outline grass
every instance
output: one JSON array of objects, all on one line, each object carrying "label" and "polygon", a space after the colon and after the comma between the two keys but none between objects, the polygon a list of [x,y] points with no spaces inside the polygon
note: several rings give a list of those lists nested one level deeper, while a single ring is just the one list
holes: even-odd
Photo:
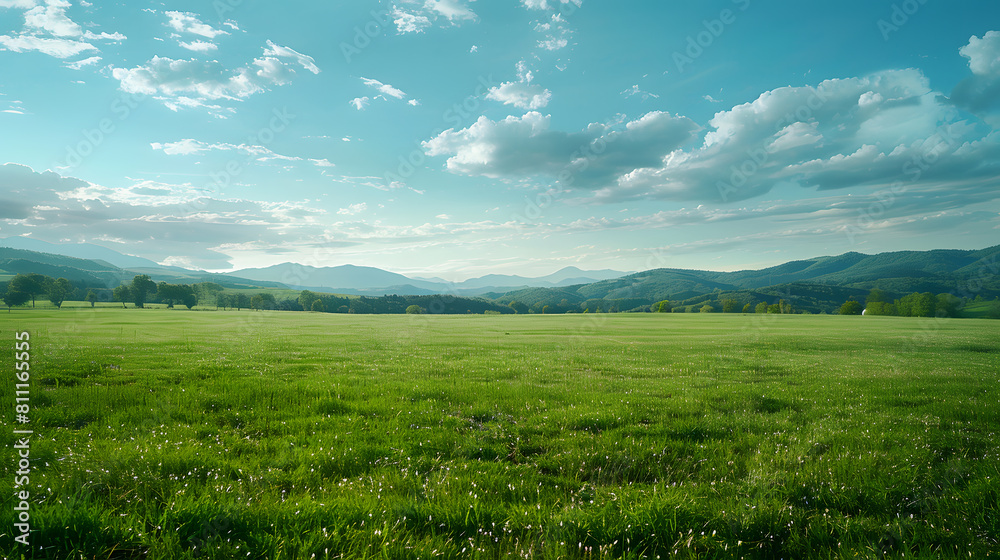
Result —
[{"label": "grass", "polygon": [[[742,315],[376,316],[291,313],[138,311],[110,308],[19,309],[1,319],[7,363],[13,363],[13,331],[28,330],[32,337],[32,550],[11,545],[14,458],[0,462],[2,550],[8,558],[502,558],[987,558],[1000,556],[1000,463],[998,459],[1000,323],[975,320],[936,321],[880,317]],[[15,443],[9,414],[0,441],[8,449]],[[12,382],[0,386],[1,402],[14,403]]]}]

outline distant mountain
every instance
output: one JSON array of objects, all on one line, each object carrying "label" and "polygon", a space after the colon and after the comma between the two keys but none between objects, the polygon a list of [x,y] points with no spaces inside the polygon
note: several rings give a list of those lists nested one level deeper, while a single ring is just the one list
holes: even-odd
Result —
[{"label": "distant mountain", "polygon": [[243,269],[227,274],[260,281],[279,282],[293,288],[301,288],[327,291],[332,290],[372,290],[381,292],[384,287],[409,285],[429,290],[435,294],[443,287],[438,283],[414,280],[402,275],[371,267],[344,265],[333,267],[315,267],[291,263],[283,263],[269,267]]},{"label": "distant mountain", "polygon": [[992,298],[1000,295],[1000,245],[977,251],[947,250],[893,252],[870,255],[851,253],[790,262],[760,270],[724,272],[672,269],[658,269],[632,274],[616,279],[559,288],[532,288],[510,291],[495,299],[503,303],[515,301],[531,306],[593,307],[614,305],[622,311],[666,299],[689,307],[727,298],[736,299],[743,304],[781,298],[796,301],[815,311],[828,311],[849,297],[862,297],[874,287],[899,296],[913,292],[951,293],[961,296],[981,295]]},{"label": "distant mountain", "polygon": [[58,255],[68,256],[83,259],[105,262],[119,268],[146,267],[160,267],[156,262],[143,258],[120,253],[102,246],[88,243],[66,244],[55,244],[25,237],[11,237],[0,240],[0,247],[5,247]]},{"label": "distant mountain", "polygon": [[511,288],[528,286],[549,287],[595,282],[603,279],[619,277],[627,273],[612,270],[584,271],[574,267],[567,267],[555,273],[538,278],[493,274],[456,283],[449,283],[441,279],[425,279],[410,277],[376,268],[350,265],[320,268],[290,263],[284,263],[269,267],[238,270],[230,274],[261,281],[280,282],[293,288],[326,291],[355,295],[380,295],[387,294],[410,295],[422,295],[434,293],[453,293],[465,296],[476,295],[491,291],[506,291]]}]

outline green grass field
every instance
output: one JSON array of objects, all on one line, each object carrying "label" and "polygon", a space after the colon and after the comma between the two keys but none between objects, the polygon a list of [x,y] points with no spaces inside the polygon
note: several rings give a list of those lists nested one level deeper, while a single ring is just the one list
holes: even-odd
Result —
[{"label": "green grass field", "polygon": [[1000,375],[1000,322],[869,317],[752,315],[397,316],[119,309],[17,309],[0,315],[4,371],[13,372],[15,331],[31,333],[31,548],[14,545],[14,428],[14,379],[9,372],[0,393],[6,411],[0,441],[10,451],[0,463],[0,549],[6,558],[768,558],[1000,558]]}]

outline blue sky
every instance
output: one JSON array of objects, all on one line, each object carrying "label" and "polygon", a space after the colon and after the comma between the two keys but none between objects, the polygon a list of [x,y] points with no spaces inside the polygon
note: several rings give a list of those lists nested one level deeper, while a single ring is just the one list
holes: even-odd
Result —
[{"label": "blue sky", "polygon": [[72,0],[0,0],[0,165],[0,237],[24,235],[55,243],[91,242],[167,264],[224,271],[291,261],[316,266],[352,264],[457,280],[489,273],[542,275],[569,265],[630,271],[661,267],[736,270],[831,253],[990,247],[1000,236],[1000,8],[995,1],[804,2],[751,0],[599,2],[595,0],[456,0],[103,3]]}]

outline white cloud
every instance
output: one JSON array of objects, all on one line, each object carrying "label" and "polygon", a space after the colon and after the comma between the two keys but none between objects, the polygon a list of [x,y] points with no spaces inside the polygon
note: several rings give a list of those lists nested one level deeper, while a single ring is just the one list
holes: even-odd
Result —
[{"label": "white cloud", "polygon": [[639,85],[637,84],[630,88],[623,91],[621,93],[625,98],[629,98],[635,96],[639,96],[644,101],[651,99],[659,98],[659,95],[648,92],[640,89]]},{"label": "white cloud", "polygon": [[432,24],[428,17],[420,15],[405,12],[396,7],[393,7],[392,15],[395,26],[396,25],[398,34],[413,33],[421,33]]},{"label": "white cloud", "polygon": [[178,42],[181,47],[195,52],[199,52],[203,53],[213,51],[218,49],[218,46],[213,43],[197,40],[190,42]]},{"label": "white cloud", "polygon": [[564,37],[550,37],[546,39],[538,42],[538,47],[551,51],[559,50],[566,47],[568,44],[568,40]]},{"label": "white cloud", "polygon": [[8,50],[16,52],[37,51],[53,57],[63,59],[76,56],[89,51],[98,51],[95,46],[85,42],[68,39],[44,38],[27,35],[22,35],[14,37],[3,35],[0,38],[0,45]]},{"label": "white cloud", "polygon": [[520,0],[523,6],[530,10],[548,10],[555,9],[560,6],[571,4],[581,8],[583,0]]},{"label": "white cloud", "polygon": [[164,13],[168,16],[168,21],[167,25],[179,33],[188,33],[198,35],[209,39],[213,39],[218,36],[223,35],[228,35],[228,32],[216,29],[200,21],[196,15],[188,12],[169,11]]},{"label": "white cloud", "polygon": [[7,8],[28,9],[32,8],[36,6],[35,0],[0,0],[0,8]]},{"label": "white cloud", "polygon": [[981,38],[971,37],[968,44],[959,49],[960,54],[969,60],[969,68],[972,74],[957,85],[952,93],[951,98],[955,104],[979,116],[994,126],[1000,126],[1000,31],[989,31]]},{"label": "white cloud", "polygon": [[598,188],[633,169],[659,166],[664,156],[692,139],[696,125],[687,118],[672,116],[666,113],[653,112],[626,124],[624,130],[614,130],[609,125],[592,124],[581,132],[571,133],[550,130],[551,117],[530,111],[522,117],[509,117],[500,121],[492,121],[483,116],[471,126],[462,130],[448,130],[422,144],[429,156],[449,156],[446,165],[449,171],[459,174],[503,178],[555,177],[568,186]]},{"label": "white cloud", "polygon": [[0,49],[16,52],[25,52],[36,51],[57,58],[63,59],[77,56],[85,52],[98,51],[97,47],[87,42],[91,40],[108,40],[118,42],[127,39],[122,33],[95,33],[89,30],[84,32],[82,26],[68,17],[65,10],[72,5],[65,0],[47,0],[44,5],[39,5],[35,2],[22,2],[16,1],[0,3],[0,7],[26,8],[24,27],[18,35],[0,35]]},{"label": "white cloud", "polygon": [[375,89],[381,93],[387,95],[400,99],[406,99],[407,94],[391,85],[385,84],[377,80],[362,77],[361,79],[364,84]]},{"label": "white cloud", "polygon": [[48,0],[45,6],[37,6],[25,12],[25,27],[37,32],[42,31],[57,37],[79,37],[83,35],[82,27],[71,20],[66,16],[65,9],[71,6],[69,2],[62,0]]},{"label": "white cloud", "polygon": [[[559,184],[593,194],[587,200],[598,203],[643,198],[718,202],[749,199],[766,193],[779,185],[799,186],[822,190],[885,184],[902,179],[922,183],[961,177],[981,185],[1000,175],[1000,135],[988,133],[961,119],[942,95],[930,89],[926,78],[917,70],[887,71],[863,78],[824,81],[816,87],[786,87],[766,92],[753,101],[716,114],[703,129],[686,118],[654,113],[626,124],[624,130],[612,130],[606,125],[592,125],[582,132],[571,133],[549,130],[549,118],[535,112],[495,122],[483,117],[467,129],[447,131],[423,143],[430,156],[447,156],[447,169],[453,173],[514,180],[565,176]],[[924,170],[913,164],[929,158],[936,162]]]},{"label": "white cloud", "polygon": [[350,101],[350,104],[354,106],[356,110],[363,110],[370,104],[371,100],[369,97],[365,96],[363,97],[355,98]]},{"label": "white cloud", "polygon": [[401,5],[393,5],[391,15],[398,34],[415,33],[422,33],[439,21],[444,22],[447,26],[458,25],[465,22],[478,22],[478,17],[469,5],[473,0],[399,0]]},{"label": "white cloud", "polygon": [[92,65],[96,64],[102,60],[102,58],[98,56],[94,56],[71,63],[67,63],[66,66],[74,70],[78,70],[86,66]]},{"label": "white cloud", "polygon": [[543,108],[549,104],[552,95],[550,91],[538,85],[533,83],[534,75],[528,68],[524,60],[518,62],[517,67],[518,81],[503,82],[500,86],[496,86],[490,89],[485,98],[522,109],[529,110],[535,110]]},{"label": "white cloud", "polygon": [[[426,0],[424,7],[435,12],[451,21],[471,20],[474,21],[479,18],[471,9],[468,5],[461,0]],[[471,2],[476,0],[467,0]]]},{"label": "white cloud", "polygon": [[359,203],[351,205],[346,208],[342,208],[337,211],[337,215],[343,215],[352,216],[358,214],[367,210],[367,203]]},{"label": "white cloud", "polygon": [[88,40],[106,40],[116,42],[120,42],[126,40],[126,36],[118,32],[112,33],[103,32],[96,34],[88,30],[84,33],[83,37]]},{"label": "white cloud", "polygon": [[[296,64],[313,73],[320,71],[311,58],[286,47],[281,47],[268,40],[263,57],[256,59],[248,66],[230,70],[217,61],[179,60],[155,56],[144,65],[129,69],[123,68],[113,68],[112,75],[119,81],[122,90],[131,93],[155,95],[168,106],[179,107],[208,107],[207,101],[220,100],[241,100],[272,87],[288,84],[295,75]],[[283,59],[293,59],[289,63]]]},{"label": "white cloud", "polygon": [[960,49],[960,54],[969,60],[970,70],[977,75],[994,77],[1000,75],[1000,31],[988,31],[981,39],[975,36],[971,37],[968,44]]}]

